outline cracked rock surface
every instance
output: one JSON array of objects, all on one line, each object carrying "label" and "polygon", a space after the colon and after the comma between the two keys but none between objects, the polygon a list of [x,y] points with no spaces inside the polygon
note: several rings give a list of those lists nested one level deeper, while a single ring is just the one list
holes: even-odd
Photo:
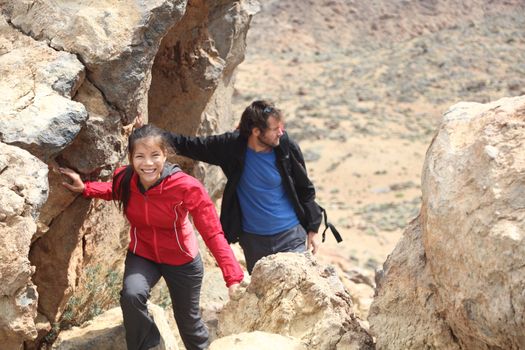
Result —
[{"label": "cracked rock surface", "polygon": [[224,307],[219,316],[219,337],[244,332],[261,331],[289,336],[299,339],[310,349],[374,349],[372,338],[362,327],[353,312],[351,298],[332,267],[319,265],[312,256],[293,253],[280,253],[261,259],[256,265],[251,276],[251,282],[237,300],[232,300]]},{"label": "cracked rock surface", "polygon": [[71,99],[84,79],[84,67],[74,54],[55,51],[44,43],[36,41],[22,34],[8,25],[4,18],[0,16],[0,46],[4,52],[0,57],[0,141],[22,147],[45,161],[56,155],[72,142],[89,115],[83,105]]}]

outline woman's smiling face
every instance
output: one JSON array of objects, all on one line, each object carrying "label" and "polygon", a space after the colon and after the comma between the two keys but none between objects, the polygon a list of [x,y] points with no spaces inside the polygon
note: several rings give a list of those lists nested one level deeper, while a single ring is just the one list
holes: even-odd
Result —
[{"label": "woman's smiling face", "polygon": [[157,137],[148,137],[137,140],[134,146],[133,154],[131,156],[131,162],[134,170],[138,175],[141,183],[146,190],[153,185],[160,177],[167,157],[166,152],[161,146],[162,144]]}]

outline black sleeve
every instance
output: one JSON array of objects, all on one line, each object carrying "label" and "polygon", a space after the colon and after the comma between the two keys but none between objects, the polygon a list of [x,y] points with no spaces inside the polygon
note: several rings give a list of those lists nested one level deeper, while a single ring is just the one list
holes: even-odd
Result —
[{"label": "black sleeve", "polygon": [[317,232],[322,221],[322,214],[319,206],[315,201],[315,187],[308,177],[304,160],[301,150],[298,144],[291,140],[290,141],[290,152],[295,190],[305,214],[305,218],[306,230],[309,232]]},{"label": "black sleeve", "polygon": [[228,154],[228,145],[230,145],[234,137],[234,133],[227,133],[219,135],[215,135],[204,137],[191,137],[169,132],[165,132],[165,136],[176,153],[190,158],[196,160],[219,166],[223,165],[227,158]]}]

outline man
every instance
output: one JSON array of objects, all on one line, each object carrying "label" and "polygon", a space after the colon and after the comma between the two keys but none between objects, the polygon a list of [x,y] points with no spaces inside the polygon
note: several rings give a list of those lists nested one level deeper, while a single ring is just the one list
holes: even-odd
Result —
[{"label": "man", "polygon": [[262,257],[280,252],[303,252],[310,249],[314,255],[318,248],[317,232],[322,219],[321,211],[315,200],[315,189],[307,174],[302,153],[298,145],[283,131],[282,114],[272,103],[265,101],[255,101],[243,111],[238,131],[204,137],[188,137],[172,133],[165,134],[177,153],[193,159],[220,166],[227,177],[227,181],[222,200],[220,219],[229,243],[239,241],[246,258],[247,269],[250,274],[256,262]]}]

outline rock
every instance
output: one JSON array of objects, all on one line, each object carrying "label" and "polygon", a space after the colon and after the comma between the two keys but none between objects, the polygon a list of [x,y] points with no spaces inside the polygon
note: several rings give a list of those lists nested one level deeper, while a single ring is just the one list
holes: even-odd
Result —
[{"label": "rock", "polygon": [[491,348],[516,349],[525,347],[523,335],[524,321],[518,311],[525,309],[524,281],[525,273],[521,267],[525,265],[525,141],[525,96],[506,98],[488,104],[460,103],[453,106],[444,114],[442,123],[427,153],[422,180],[423,200],[420,217],[413,222],[398,245],[385,264],[384,272],[369,319],[379,349],[416,348],[428,347],[452,349],[487,349]]},{"label": "rock", "polygon": [[33,244],[30,254],[30,261],[38,267],[33,277],[33,281],[37,285],[40,294],[39,311],[52,322],[58,322],[65,311],[73,312],[71,316],[73,323],[82,323],[118,302],[120,289],[124,257],[128,242],[128,227],[124,217],[112,203],[99,200],[90,201],[78,196],[70,206],[54,219],[47,233]]},{"label": "rock", "polygon": [[61,160],[64,164],[74,168],[79,172],[85,174],[91,174],[96,173],[105,178],[112,176],[112,170],[126,159],[127,141],[122,133],[122,126],[120,113],[107,103],[100,90],[87,80],[80,88],[74,99],[84,105],[89,113],[89,117],[85,126],[70,146],[65,149],[60,155]]},{"label": "rock", "polygon": [[100,91],[90,81],[85,81],[79,89],[74,99],[84,105],[90,115],[85,126],[69,146],[61,152],[58,158],[59,163],[53,161],[51,165],[55,171],[50,172],[49,178],[50,188],[50,197],[41,210],[40,220],[42,224],[48,225],[73,202],[77,195],[66,189],[61,183],[68,180],[56,170],[59,166],[66,166],[76,170],[83,175],[85,180],[96,179],[104,180],[110,178],[115,167],[123,161],[127,147],[127,141],[122,133],[122,124],[120,120],[120,114],[106,102]]},{"label": "rock", "polygon": [[[525,340],[522,335],[525,322],[515,311],[525,309],[525,296],[523,292],[525,273],[519,266],[525,266],[525,160],[525,96],[513,98],[505,98],[489,104],[459,103],[445,113],[441,127],[428,151],[423,174],[424,244],[429,262],[447,321],[463,348],[499,347],[504,348],[525,348]],[[487,147],[501,151],[487,153]]]},{"label": "rock", "polygon": [[446,323],[441,314],[430,272],[426,266],[426,258],[421,238],[422,234],[421,225],[418,218],[411,223],[404,233],[403,237],[394,250],[389,256],[383,267],[383,277],[378,279],[376,294],[370,308],[368,319],[371,333],[376,337],[376,349],[420,349],[426,346],[435,349],[461,349],[455,342]]},{"label": "rock", "polygon": [[0,337],[3,347],[10,348],[18,348],[21,339],[29,340],[35,338],[37,333],[34,322],[37,312],[38,293],[31,280],[34,270],[28,258],[30,245],[37,228],[35,222],[38,216],[38,211],[47,198],[48,191],[47,174],[47,166],[28,152],[16,147],[0,143],[0,209],[0,274],[2,282],[0,286],[0,331]]},{"label": "rock", "polygon": [[[345,287],[351,296],[353,304],[353,309],[355,313],[360,319],[365,320],[368,318],[369,309],[374,297],[374,290],[375,284],[372,277],[370,276],[370,272],[360,268],[352,267],[351,269],[342,271],[341,275],[343,276],[342,281]],[[364,328],[368,329],[368,326]]]},{"label": "rock", "polygon": [[308,348],[298,340],[291,337],[258,331],[252,332],[242,332],[244,333],[230,335],[216,340],[210,344],[209,350],[222,350],[226,349],[231,350],[248,350],[252,349],[263,350],[273,350],[277,349],[296,350],[305,350]]},{"label": "rock", "polygon": [[77,1],[72,4],[65,4],[24,0],[10,3],[6,8],[9,17],[14,25],[25,33],[39,40],[47,40],[50,46],[57,50],[70,52],[78,55],[87,68],[89,80],[102,91],[106,99],[127,115],[130,122],[138,111],[146,112],[147,108],[147,93],[151,79],[151,67],[161,39],[168,29],[180,19],[186,8],[186,1],[166,0],[126,3],[118,1],[105,1],[99,0]]},{"label": "rock", "polygon": [[2,16],[0,18],[0,45],[5,51],[0,57],[0,104],[1,108],[0,129],[0,141],[18,146],[27,150],[45,161],[54,156],[72,142],[87,118],[87,113],[83,105],[70,100],[84,79],[84,67],[74,55],[64,52],[58,52],[41,43],[25,36],[10,27]]},{"label": "rock", "polygon": [[373,340],[359,324],[352,311],[351,299],[332,268],[319,266],[311,256],[293,253],[280,253],[262,259],[256,264],[251,277],[251,282],[242,296],[237,300],[230,301],[220,313],[218,332],[220,337],[236,333],[249,332],[256,330],[290,336],[299,339],[307,345],[308,349],[373,349]]},{"label": "rock", "polygon": [[[37,316],[34,321],[36,326],[37,334],[36,340],[38,340],[44,338],[45,336],[49,334],[53,334],[53,328],[47,317],[40,313],[38,313]],[[24,345],[24,350],[41,350],[37,347],[33,346],[34,342],[25,342]]]},{"label": "rock", "polygon": [[[88,350],[123,350],[127,349],[121,309],[118,307],[109,310],[80,327],[73,327],[72,329],[61,332],[59,336],[51,348],[54,350],[75,350],[79,349]],[[178,350],[174,335],[171,331],[167,321],[166,315],[164,310],[156,305],[149,303],[147,308],[153,317],[161,335],[161,344],[158,350]]]}]

